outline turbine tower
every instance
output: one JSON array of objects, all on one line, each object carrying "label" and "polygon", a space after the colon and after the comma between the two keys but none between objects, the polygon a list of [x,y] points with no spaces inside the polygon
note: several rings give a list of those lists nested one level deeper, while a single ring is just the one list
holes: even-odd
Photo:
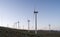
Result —
[{"label": "turbine tower", "polygon": [[35,18],[35,34],[37,34],[37,13],[39,12],[34,10]]},{"label": "turbine tower", "polygon": [[28,20],[28,33],[30,29],[30,20]]},{"label": "turbine tower", "polygon": [[18,30],[20,27],[19,23],[21,23],[19,21],[17,22],[18,26]]},{"label": "turbine tower", "polygon": [[51,29],[51,25],[49,23],[49,32]]}]

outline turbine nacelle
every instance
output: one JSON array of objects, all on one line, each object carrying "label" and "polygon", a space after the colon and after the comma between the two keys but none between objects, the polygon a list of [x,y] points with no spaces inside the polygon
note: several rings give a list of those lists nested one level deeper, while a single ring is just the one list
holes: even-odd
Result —
[{"label": "turbine nacelle", "polygon": [[34,11],[34,13],[38,13],[38,11]]}]

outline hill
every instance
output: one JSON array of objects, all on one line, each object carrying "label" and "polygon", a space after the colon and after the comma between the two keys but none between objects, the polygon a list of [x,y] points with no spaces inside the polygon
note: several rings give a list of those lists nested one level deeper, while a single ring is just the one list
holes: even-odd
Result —
[{"label": "hill", "polygon": [[4,27],[0,27],[0,37],[60,37],[60,31],[54,31],[50,30],[52,31],[44,30],[38,30],[38,34],[36,34],[35,35],[34,30],[30,30],[30,32],[28,32],[28,30],[15,29]]}]

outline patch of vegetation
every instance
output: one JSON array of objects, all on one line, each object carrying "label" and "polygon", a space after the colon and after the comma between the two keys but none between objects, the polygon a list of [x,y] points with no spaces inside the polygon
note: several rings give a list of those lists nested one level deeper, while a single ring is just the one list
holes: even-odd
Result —
[{"label": "patch of vegetation", "polygon": [[36,34],[35,35],[34,30],[30,30],[30,32],[27,31],[29,30],[21,30],[8,28],[4,27],[0,27],[0,37],[60,37],[60,32],[58,31],[52,31],[42,30],[38,30],[38,34]]}]

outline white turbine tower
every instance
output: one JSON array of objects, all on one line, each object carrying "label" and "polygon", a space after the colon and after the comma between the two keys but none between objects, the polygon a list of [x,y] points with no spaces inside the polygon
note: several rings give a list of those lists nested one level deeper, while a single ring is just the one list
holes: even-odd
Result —
[{"label": "white turbine tower", "polygon": [[34,11],[35,17],[35,34],[37,34],[37,15],[38,11]]},{"label": "white turbine tower", "polygon": [[30,20],[28,20],[28,33],[30,29]]},{"label": "white turbine tower", "polygon": [[49,23],[49,32],[51,29],[51,25]]},{"label": "white turbine tower", "polygon": [[18,26],[18,30],[20,27],[19,23],[21,23],[19,21],[17,22]]}]

